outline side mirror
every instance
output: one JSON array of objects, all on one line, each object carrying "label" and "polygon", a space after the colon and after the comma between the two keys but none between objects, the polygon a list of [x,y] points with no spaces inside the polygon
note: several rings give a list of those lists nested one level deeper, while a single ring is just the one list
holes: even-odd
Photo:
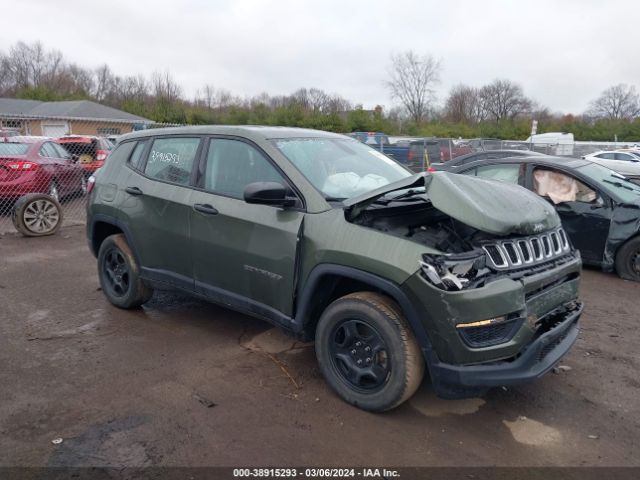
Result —
[{"label": "side mirror", "polygon": [[281,184],[276,182],[254,182],[246,186],[244,192],[244,201],[250,204],[259,204],[283,207],[295,205],[295,199],[291,198],[287,198],[287,188]]},{"label": "side mirror", "polygon": [[591,207],[592,210],[595,209],[604,207],[605,205],[604,199],[600,196],[599,196],[592,202]]}]

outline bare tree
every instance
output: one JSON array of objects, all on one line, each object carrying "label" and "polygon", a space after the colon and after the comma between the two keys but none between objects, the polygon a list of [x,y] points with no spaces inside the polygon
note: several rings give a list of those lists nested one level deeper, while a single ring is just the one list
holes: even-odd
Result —
[{"label": "bare tree", "polygon": [[603,91],[599,98],[598,98],[591,103],[590,115],[597,117],[611,119],[631,119],[640,116],[640,96],[636,91],[635,87],[625,84],[618,84]]},{"label": "bare tree", "polygon": [[162,100],[171,103],[179,100],[181,96],[181,88],[175,81],[169,72],[161,73],[155,71],[152,75],[151,80],[153,94],[156,100]]},{"label": "bare tree", "polygon": [[522,114],[531,111],[532,105],[532,101],[525,97],[521,86],[505,79],[498,79],[480,89],[479,96],[488,115],[497,121],[509,119],[513,119]]},{"label": "bare tree", "polygon": [[444,113],[447,118],[452,121],[462,123],[467,123],[471,122],[476,123],[485,119],[486,115],[486,110],[478,88],[472,87],[461,84],[452,88],[446,101],[444,109]]},{"label": "bare tree", "polygon": [[114,87],[115,78],[108,65],[105,64],[95,69],[94,74],[95,75],[93,96],[100,102],[105,100]]},{"label": "bare tree", "polygon": [[391,56],[391,65],[389,71],[389,79],[386,83],[391,93],[392,97],[399,100],[407,110],[411,118],[416,124],[420,124],[425,118],[434,99],[434,87],[439,83],[441,68],[441,62],[430,55],[421,56],[410,50],[403,53]]}]

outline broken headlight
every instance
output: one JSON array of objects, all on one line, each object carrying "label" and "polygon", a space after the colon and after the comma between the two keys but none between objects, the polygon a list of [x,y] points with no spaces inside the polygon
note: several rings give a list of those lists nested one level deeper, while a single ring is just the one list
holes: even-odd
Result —
[{"label": "broken headlight", "polygon": [[460,254],[423,254],[422,259],[420,263],[423,276],[431,283],[435,286],[443,290],[452,291],[463,290],[469,288],[475,288],[484,284],[483,280],[491,271],[486,265],[486,260],[485,253],[481,250],[474,250]]}]

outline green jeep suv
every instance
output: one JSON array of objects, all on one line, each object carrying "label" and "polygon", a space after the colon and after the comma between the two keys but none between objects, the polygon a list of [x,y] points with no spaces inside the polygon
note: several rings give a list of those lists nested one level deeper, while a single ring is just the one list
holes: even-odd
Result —
[{"label": "green jeep suv", "polygon": [[298,339],[314,340],[319,366],[331,388],[346,401],[366,410],[381,411],[394,408],[415,393],[427,369],[435,392],[447,399],[478,395],[489,387],[532,381],[550,370],[576,341],[582,304],[577,300],[581,263],[579,253],[572,247],[552,206],[520,186],[443,172],[414,174],[379,152],[351,138],[326,132],[291,128],[250,126],[206,126],[147,130],[123,136],[107,163],[91,178],[87,230],[90,248],[97,258],[101,288],[111,303],[122,308],[135,308],[150,300],[154,288],[176,288],[270,322]]}]

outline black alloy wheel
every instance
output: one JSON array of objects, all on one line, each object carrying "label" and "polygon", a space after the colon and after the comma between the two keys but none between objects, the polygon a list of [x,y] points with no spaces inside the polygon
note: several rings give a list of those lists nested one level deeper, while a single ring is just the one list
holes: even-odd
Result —
[{"label": "black alloy wheel", "polygon": [[365,392],[373,392],[383,387],[387,380],[391,371],[391,365],[389,360],[387,346],[379,333],[371,325],[364,321],[355,319],[349,319],[338,324],[332,333],[331,342],[329,346],[334,368],[341,378],[353,388]]},{"label": "black alloy wheel", "polygon": [[107,251],[103,261],[103,270],[106,274],[105,279],[109,287],[114,295],[120,297],[124,296],[128,293],[130,286],[130,271],[123,255],[120,250],[114,247]]}]

